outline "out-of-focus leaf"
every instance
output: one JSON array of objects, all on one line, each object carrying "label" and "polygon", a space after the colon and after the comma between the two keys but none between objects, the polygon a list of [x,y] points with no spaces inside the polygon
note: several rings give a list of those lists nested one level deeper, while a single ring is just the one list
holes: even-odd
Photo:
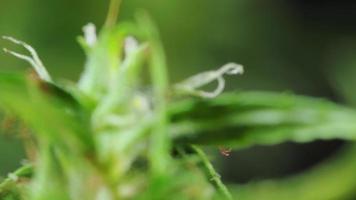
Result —
[{"label": "out-of-focus leaf", "polygon": [[40,200],[45,200],[49,199],[58,200],[69,200],[70,196],[68,192],[64,192],[67,188],[66,184],[67,178],[64,173],[57,156],[55,154],[58,147],[58,143],[56,144],[52,144],[44,140],[42,138],[40,142],[41,150],[39,153],[39,158],[40,162],[37,163],[35,173],[31,183],[30,191],[29,191],[31,199]]},{"label": "out-of-focus leaf", "polygon": [[130,23],[122,23],[113,28],[108,28],[104,29],[100,32],[98,40],[93,44],[91,48],[85,48],[88,57],[87,61],[85,65],[85,69],[78,83],[79,87],[85,94],[98,101],[102,98],[115,83],[118,70],[123,61],[123,53],[124,41],[126,37],[130,35],[133,36],[137,36],[137,31],[134,25]]},{"label": "out-of-focus leaf", "polygon": [[33,171],[32,165],[25,165],[20,168],[14,172],[9,174],[7,178],[0,183],[0,199],[12,199],[10,198],[16,199],[20,199],[21,194],[18,190],[19,187],[21,182],[24,182],[24,179],[32,177]]},{"label": "out-of-focus leaf", "polygon": [[171,105],[170,114],[173,124],[171,128],[171,132],[176,142],[187,143],[217,145],[222,145],[240,148],[258,144],[267,145],[271,145],[287,141],[302,142],[307,142],[319,139],[335,139],[356,140],[356,112],[353,110],[322,99],[304,97],[288,94],[280,94],[268,92],[241,92],[234,94],[226,94],[212,100],[200,100],[192,99]]},{"label": "out-of-focus leaf", "polygon": [[98,42],[94,46],[88,53],[88,60],[85,66],[85,70],[80,79],[79,84],[79,88],[87,94],[97,100],[98,100],[107,92],[108,88],[111,83],[111,78],[117,71],[117,69],[121,60],[121,50],[123,43],[124,38],[118,34],[114,34],[111,30],[105,30],[100,34]]},{"label": "out-of-focus leaf", "polygon": [[88,123],[86,117],[79,111],[81,108],[70,95],[54,85],[47,84],[19,74],[8,74],[0,73],[0,107],[3,109],[12,111],[19,117],[23,119],[37,134],[41,135],[41,138],[45,138],[58,141],[74,150],[76,149],[87,150],[94,148],[93,140],[88,129],[89,126],[84,125]]},{"label": "out-of-focus leaf", "polygon": [[149,155],[153,173],[161,175],[166,173],[169,168],[169,162],[170,158],[169,154],[171,143],[167,133],[168,131],[168,127],[167,104],[166,93],[168,89],[169,80],[168,78],[166,58],[163,46],[159,38],[159,32],[152,20],[146,13],[142,12],[137,15],[138,24],[149,44],[150,52],[148,63],[149,67],[153,93],[154,94],[153,99],[155,117],[156,121],[153,128],[151,139],[152,146]]},{"label": "out-of-focus leaf", "polygon": [[356,186],[356,179],[354,174],[356,167],[356,159],[355,155],[356,151],[356,147],[354,144],[352,147],[348,147],[330,159],[323,162],[311,169],[303,173],[289,178],[277,180],[267,180],[260,182],[252,182],[245,185],[231,186],[229,189],[234,195],[236,199],[243,200],[281,200],[290,199],[297,200],[325,200],[354,199],[354,189]]}]

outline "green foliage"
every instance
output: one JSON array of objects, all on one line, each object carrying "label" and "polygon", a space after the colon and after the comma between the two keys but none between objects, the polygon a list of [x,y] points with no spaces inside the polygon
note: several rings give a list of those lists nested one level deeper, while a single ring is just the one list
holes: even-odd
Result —
[{"label": "green foliage", "polygon": [[[242,66],[234,64],[227,65],[216,71],[205,72],[191,78],[181,84],[173,85],[169,83],[164,52],[158,32],[150,19],[144,14],[139,14],[136,22],[104,27],[97,38],[92,25],[86,26],[85,37],[79,40],[85,51],[87,58],[85,69],[78,83],[60,83],[43,74],[44,67],[33,49],[22,42],[10,39],[30,50],[32,57],[28,57],[9,51],[12,54],[31,63],[38,74],[12,74],[0,73],[0,108],[9,112],[14,113],[29,126],[36,141],[35,150],[36,159],[30,161],[31,165],[20,169],[12,174],[0,184],[0,198],[5,199],[24,199],[35,200],[98,199],[102,200],[125,199],[236,199],[235,194],[242,199],[257,199],[258,193],[254,194],[254,186],[238,187],[231,195],[201,148],[206,145],[228,146],[240,149],[257,144],[272,145],[287,141],[306,142],[321,139],[335,139],[354,140],[356,136],[356,111],[324,100],[293,95],[264,92],[240,92],[225,94],[212,98],[219,94],[224,86],[223,74],[242,74]],[[196,89],[216,79],[219,85],[217,89],[211,93]],[[293,184],[302,186],[309,178]],[[334,197],[345,195],[341,192]],[[190,82],[195,86],[189,87]]]},{"label": "green foliage", "polygon": [[254,182],[244,185],[235,185],[230,188],[238,199],[254,200],[258,199],[275,200],[283,200],[289,198],[293,195],[293,199],[298,200],[305,200],[346,199],[353,199],[354,191],[356,184],[356,179],[350,174],[353,174],[356,166],[356,162],[355,155],[356,151],[355,146],[348,146],[332,158],[323,162],[304,173],[282,180],[268,180],[260,182]]},{"label": "green foliage", "polygon": [[356,113],[354,110],[324,100],[287,94],[283,94],[268,92],[239,92],[231,94],[225,94],[213,100],[202,100],[192,99],[179,102],[174,105],[170,111],[173,123],[171,130],[176,142],[216,145],[225,145],[237,148],[242,148],[257,144],[266,145],[272,145],[287,141],[302,142],[308,142],[319,139],[333,139],[356,140],[356,125],[354,124]]},{"label": "green foliage", "polygon": [[0,185],[0,198],[3,199],[18,199],[21,197],[21,193],[24,191],[23,184],[19,183],[21,181],[26,181],[26,179],[31,178],[32,174],[32,166],[30,165],[24,165],[24,166],[12,173],[8,175],[8,176],[5,180],[4,179]]}]

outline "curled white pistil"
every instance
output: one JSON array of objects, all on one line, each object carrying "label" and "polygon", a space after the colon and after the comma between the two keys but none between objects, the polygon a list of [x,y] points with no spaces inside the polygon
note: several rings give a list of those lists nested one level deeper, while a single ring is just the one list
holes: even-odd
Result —
[{"label": "curled white pistil", "polygon": [[[225,81],[223,77],[225,74],[230,75],[235,75],[244,73],[243,66],[235,63],[228,63],[223,66],[217,70],[204,72],[198,74],[194,76],[189,78],[182,82],[176,85],[177,89],[183,92],[192,94],[200,96],[206,98],[213,98],[217,96],[222,93],[225,87]],[[218,83],[216,89],[210,92],[199,90],[197,89],[212,82],[216,80]]]},{"label": "curled white pistil", "polygon": [[4,48],[4,52],[8,53],[18,58],[26,61],[32,65],[36,72],[42,80],[49,82],[52,82],[52,80],[44,65],[43,64],[34,48],[24,42],[8,36],[3,36],[2,38],[6,40],[10,41],[23,47],[31,54],[31,56],[27,56]]}]

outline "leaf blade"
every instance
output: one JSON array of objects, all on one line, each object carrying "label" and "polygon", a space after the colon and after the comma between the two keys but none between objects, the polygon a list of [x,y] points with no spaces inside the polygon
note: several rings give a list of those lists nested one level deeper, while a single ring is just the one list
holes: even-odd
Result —
[{"label": "leaf blade", "polygon": [[272,145],[287,141],[302,142],[307,142],[319,139],[333,139],[356,140],[356,112],[350,109],[322,99],[311,98],[287,94],[281,94],[269,92],[243,92],[235,94],[227,94],[210,101],[194,100],[188,100],[171,106],[170,114],[173,124],[170,130],[177,143],[187,143],[213,145],[225,145],[238,148],[247,147],[253,145]]}]

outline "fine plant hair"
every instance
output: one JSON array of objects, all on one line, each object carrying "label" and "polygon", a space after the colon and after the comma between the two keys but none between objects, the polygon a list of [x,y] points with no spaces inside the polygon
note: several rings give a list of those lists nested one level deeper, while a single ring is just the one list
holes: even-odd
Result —
[{"label": "fine plant hair", "polygon": [[[352,168],[344,168],[348,162],[353,166],[355,162],[351,155],[356,151],[352,147],[337,159],[329,161],[327,167],[315,168],[299,177],[285,180],[239,185],[225,184],[211,162],[211,156],[205,153],[205,148],[222,149],[222,154],[228,156],[228,149],[240,150],[255,145],[274,145],[289,141],[304,143],[316,140],[342,139],[352,141],[356,139],[356,111],[347,107],[326,100],[283,93],[256,91],[223,92],[226,83],[224,77],[228,75],[242,75],[245,69],[242,65],[230,62],[214,69],[199,73],[178,83],[171,83],[168,75],[165,53],[158,30],[147,13],[138,12],[135,20],[116,23],[121,0],[112,0],[106,22],[98,34],[95,24],[89,23],[83,27],[84,35],[77,38],[86,55],[85,68],[77,82],[59,81],[51,77],[34,48],[28,44],[9,36],[3,36],[3,39],[27,49],[29,56],[4,48],[4,52],[28,62],[34,70],[29,73],[10,73],[0,72],[0,108],[2,112],[13,114],[26,129],[17,131],[26,134],[24,143],[28,148],[28,158],[21,167],[0,181],[0,200],[107,200],[130,199],[164,200],[253,199],[285,199],[300,192],[296,199],[341,199],[353,188],[336,189],[324,192],[307,192],[315,188],[331,187],[334,182],[338,182],[336,172],[347,174]],[[217,86],[211,91],[204,90],[204,86],[216,82]],[[331,174],[334,181],[328,183],[322,180]]]}]

